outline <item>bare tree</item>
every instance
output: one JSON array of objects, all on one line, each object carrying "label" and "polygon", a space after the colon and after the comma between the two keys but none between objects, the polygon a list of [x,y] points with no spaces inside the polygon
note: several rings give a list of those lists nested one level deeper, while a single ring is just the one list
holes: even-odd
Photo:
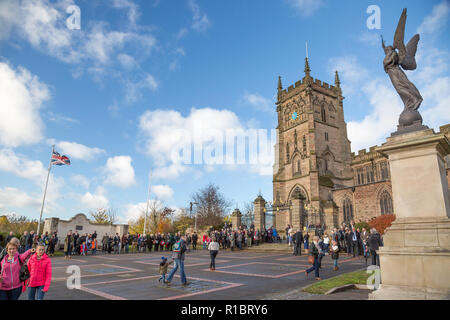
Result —
[{"label": "bare tree", "polygon": [[202,226],[216,226],[222,223],[223,219],[226,215],[228,211],[231,206],[231,202],[224,197],[224,195],[219,192],[219,187],[211,183],[196,193],[192,195],[192,202],[196,202],[197,225],[201,227]]},{"label": "bare tree", "polygon": [[105,209],[107,208],[98,208],[95,212],[91,212],[89,213],[91,218],[95,223],[104,224],[114,224],[117,220],[117,209],[111,208]]},{"label": "bare tree", "polygon": [[117,217],[117,209],[115,208],[108,208],[108,210],[106,212],[108,219],[108,223],[110,224],[114,224],[116,223],[118,218]]},{"label": "bare tree", "polygon": [[252,202],[247,202],[249,203],[245,203],[241,220],[243,224],[249,227],[253,224],[254,220],[254,203]]}]

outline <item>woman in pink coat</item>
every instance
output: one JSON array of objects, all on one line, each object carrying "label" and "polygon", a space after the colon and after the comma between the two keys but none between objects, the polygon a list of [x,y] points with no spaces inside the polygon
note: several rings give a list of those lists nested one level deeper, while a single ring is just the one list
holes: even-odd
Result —
[{"label": "woman in pink coat", "polygon": [[7,254],[0,263],[1,268],[0,279],[0,300],[17,300],[20,296],[22,292],[23,283],[20,279],[20,272],[22,264],[25,263],[26,259],[36,250],[34,249],[30,249],[22,254],[18,254],[18,241],[14,238],[9,241],[6,247]]},{"label": "woman in pink coat", "polygon": [[32,256],[28,262],[28,266],[30,273],[30,277],[28,285],[28,300],[35,300],[37,293],[37,300],[43,300],[45,294],[48,290],[50,286],[51,281],[52,271],[51,261],[47,254],[45,254],[45,245],[41,243],[36,246],[36,254],[32,255]]}]

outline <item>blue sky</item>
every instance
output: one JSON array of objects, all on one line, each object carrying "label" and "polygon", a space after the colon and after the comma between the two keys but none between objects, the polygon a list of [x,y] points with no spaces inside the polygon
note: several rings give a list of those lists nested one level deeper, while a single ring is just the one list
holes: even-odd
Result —
[{"label": "blue sky", "polygon": [[[394,130],[402,105],[382,67],[383,54],[379,39],[381,33],[390,45],[402,8],[408,7],[405,42],[419,31],[421,38],[417,54],[418,70],[406,73],[425,97],[421,107],[424,123],[435,129],[450,121],[449,21],[449,1],[341,1],[283,0],[279,1],[125,0],[104,1],[70,0],[0,0],[0,214],[13,212],[33,218],[38,218],[52,143],[72,160],[72,166],[52,168],[44,217],[68,218],[79,212],[88,212],[101,207],[116,208],[122,223],[134,218],[145,207],[149,170],[153,167],[151,199],[176,208],[186,207],[192,193],[212,182],[240,209],[261,191],[266,200],[272,198],[271,165],[188,165],[171,160],[170,153],[185,137],[180,132],[192,133],[200,124],[207,130],[273,129],[276,125],[275,100],[278,75],[282,77],[284,89],[303,77],[305,46],[307,41],[312,77],[334,84],[334,70],[339,70],[343,89],[345,117],[353,151],[379,144]],[[369,30],[366,23],[370,15],[366,11],[370,5],[378,5],[381,14],[380,29]],[[81,15],[79,31],[68,28],[65,21],[72,15],[65,10],[72,5],[79,6]]]}]

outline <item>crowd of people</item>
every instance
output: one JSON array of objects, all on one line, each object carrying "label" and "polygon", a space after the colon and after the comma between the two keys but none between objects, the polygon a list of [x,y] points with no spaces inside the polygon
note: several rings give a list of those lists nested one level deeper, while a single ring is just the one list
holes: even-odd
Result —
[{"label": "crowd of people", "polygon": [[[78,255],[97,254],[97,249],[106,254],[115,254],[137,252],[171,252],[172,261],[166,257],[162,257],[160,265],[160,281],[170,286],[174,274],[180,269],[181,285],[188,285],[184,269],[185,254],[191,250],[197,250],[197,244],[200,240],[202,247],[210,252],[210,270],[215,271],[215,260],[220,249],[240,250],[265,243],[282,243],[282,239],[276,229],[272,227],[260,230],[252,225],[248,227],[244,225],[234,230],[229,224],[222,229],[218,230],[211,229],[200,238],[195,231],[191,234],[172,233],[140,234],[111,235],[105,234],[99,242],[95,230],[92,234],[69,231],[64,240],[64,251],[65,259],[70,259],[72,255]],[[29,300],[43,299],[50,286],[51,278],[51,261],[49,257],[53,255],[58,248],[58,237],[56,232],[50,235],[46,232],[39,237],[32,231],[25,231],[19,240],[10,232],[6,239],[6,248],[0,252],[0,300],[16,300],[27,288]],[[369,232],[364,228],[358,229],[353,222],[348,226],[344,224],[339,228],[334,228],[329,234],[316,227],[311,239],[308,230],[295,230],[289,225],[285,228],[286,236],[286,244],[293,247],[293,255],[302,255],[302,248],[308,256],[308,260],[312,266],[304,272],[306,276],[314,270],[316,280],[320,280],[320,271],[323,257],[329,255],[333,261],[333,270],[339,270],[338,262],[340,254],[346,254],[353,257],[360,256],[365,257],[367,266],[369,256],[371,256],[373,265],[379,265],[377,250],[383,245],[382,238],[378,232],[373,228]],[[173,262],[173,266],[166,280],[167,269]]]},{"label": "crowd of people", "polygon": [[[102,254],[114,254],[144,252],[153,252],[172,251],[174,244],[181,239],[181,232],[173,233],[139,234],[132,234],[128,233],[121,236],[117,233],[115,235],[111,234],[105,234],[100,241],[97,238],[97,233],[90,234],[84,233],[80,235],[77,231],[73,232],[70,230],[67,234],[64,240],[64,250],[65,258],[69,260],[72,255],[80,255],[97,254],[97,250],[101,250]],[[193,250],[197,250],[198,236],[195,231],[192,235],[186,234],[188,248],[192,247]]]},{"label": "crowd of people", "polygon": [[329,255],[333,261],[333,270],[337,271],[339,268],[338,264],[339,254],[344,252],[347,256],[360,257],[364,257],[367,265],[369,257],[372,257],[371,264],[379,266],[379,258],[377,251],[383,244],[382,238],[375,228],[370,229],[370,234],[365,228],[359,229],[355,225],[352,221],[348,227],[344,222],[340,228],[334,228],[330,235],[326,232],[321,232],[315,229],[311,243],[309,233],[299,230],[294,230],[290,225],[286,228],[287,240],[287,244],[293,247],[293,255],[301,255],[301,245],[303,244],[305,252],[310,256],[309,262],[313,265],[304,272],[307,277],[310,272],[314,271],[316,280],[320,280],[320,273],[322,257]]}]

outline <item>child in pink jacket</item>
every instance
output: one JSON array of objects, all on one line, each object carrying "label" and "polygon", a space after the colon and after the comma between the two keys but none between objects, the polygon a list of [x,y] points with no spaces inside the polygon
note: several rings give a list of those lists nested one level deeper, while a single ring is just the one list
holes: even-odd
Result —
[{"label": "child in pink jacket", "polygon": [[0,300],[17,300],[20,296],[22,292],[23,287],[23,283],[20,279],[20,272],[22,265],[34,250],[35,249],[31,249],[22,254],[18,254],[18,248],[19,242],[13,240],[17,238],[13,238],[6,246],[7,255],[4,257],[0,263],[1,268],[0,279]]},{"label": "child in pink jacket", "polygon": [[28,284],[28,300],[35,300],[37,293],[37,300],[43,300],[44,294],[48,291],[51,282],[52,272],[51,260],[45,252],[45,244],[38,244],[36,248],[36,253],[32,256],[28,262],[28,266],[30,273],[30,278]]}]

